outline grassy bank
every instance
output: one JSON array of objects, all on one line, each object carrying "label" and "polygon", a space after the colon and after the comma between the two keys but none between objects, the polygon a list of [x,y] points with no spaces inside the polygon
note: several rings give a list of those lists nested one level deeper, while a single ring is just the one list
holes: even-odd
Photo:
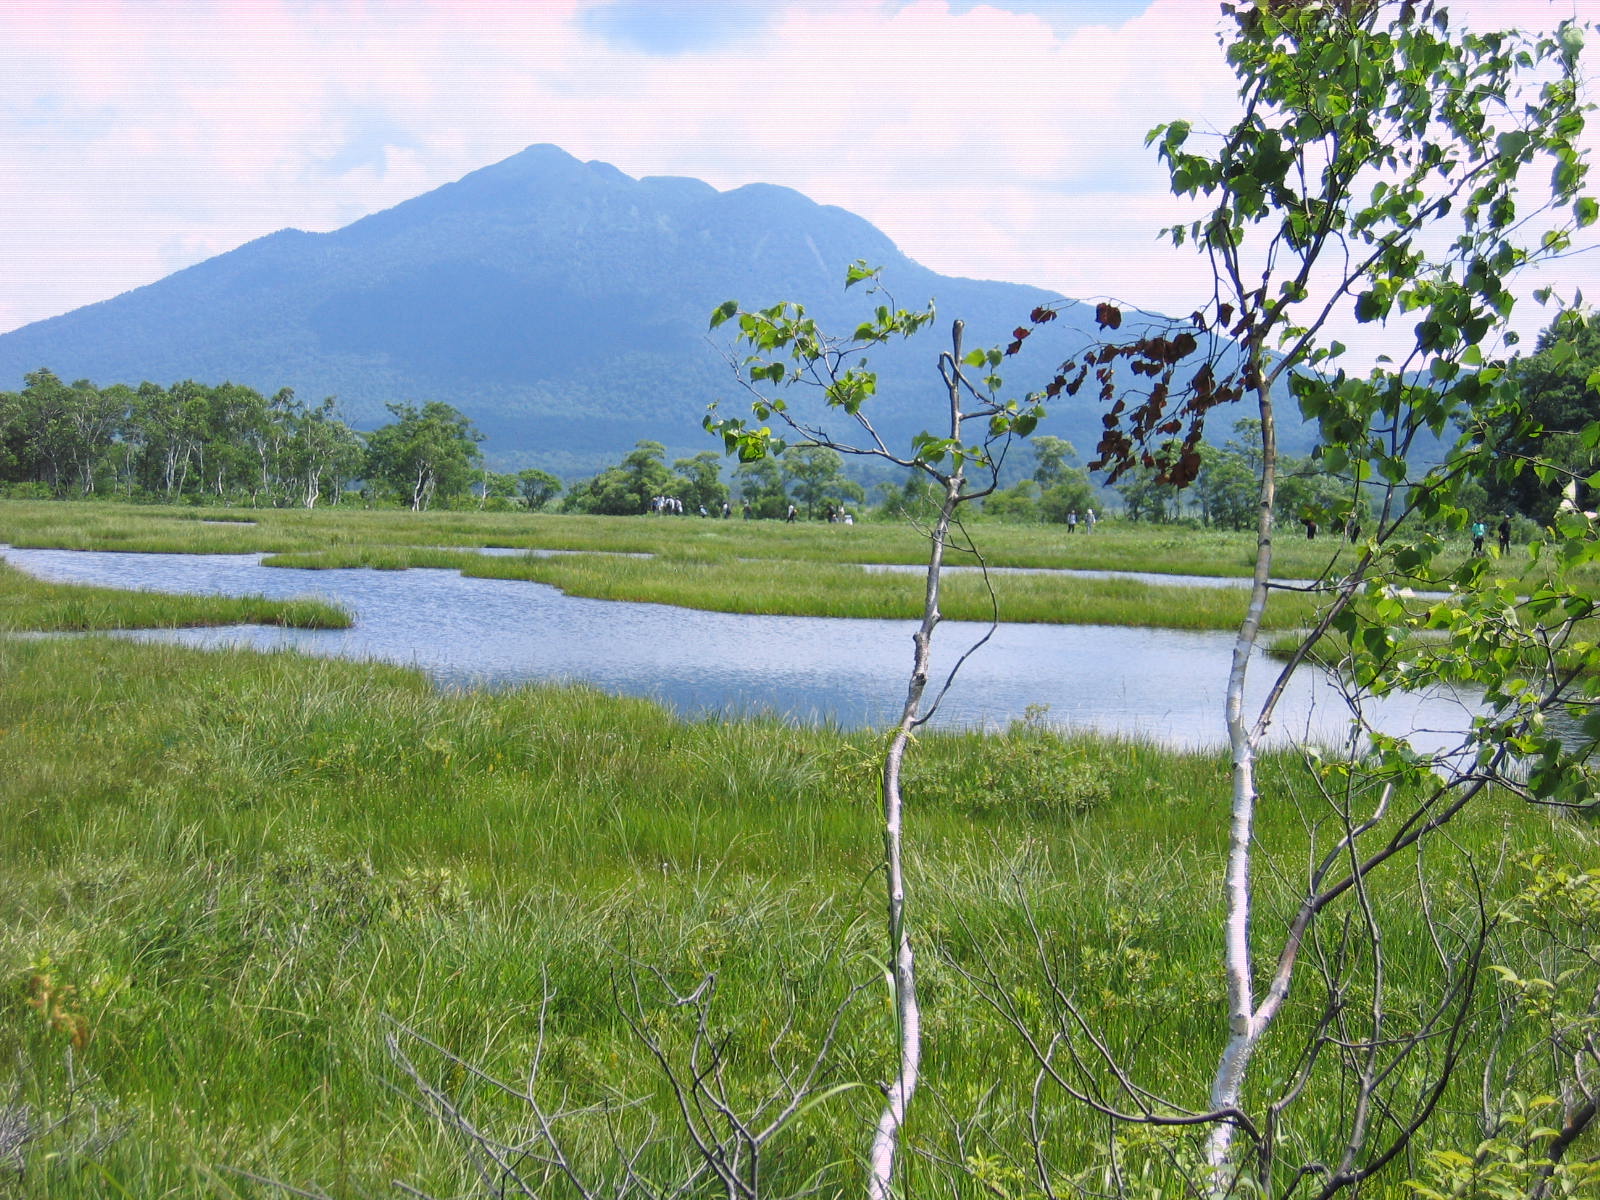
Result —
[{"label": "grassy bank", "polygon": [[327,629],[349,627],[350,616],[337,606],[314,599],[274,600],[261,597],[222,597],[161,594],[40,581],[0,561],[0,631],[80,632],[119,629],[258,624]]},{"label": "grassy bank", "polygon": [[[379,569],[418,567],[454,568],[469,576],[539,582],[588,598],[668,604],[702,610],[775,615],[911,619],[921,614],[923,575],[915,572],[873,572],[853,564],[797,563],[774,559],[635,558],[611,554],[578,554],[557,557],[485,556],[473,552],[369,547],[335,552],[273,555],[266,565],[305,568],[358,566]],[[1054,574],[991,574],[987,582],[976,573],[950,572],[942,580],[941,612],[953,620],[987,621],[997,613],[1004,621],[1026,623],[1103,624],[1215,630],[1237,628],[1249,599],[1244,588],[1180,587],[1129,579],[1097,579]],[[1284,594],[1270,613],[1276,626],[1304,625],[1316,610],[1313,598],[1300,594]]]},{"label": "grassy bank", "polygon": [[[915,576],[862,571],[860,564],[916,565],[926,556],[926,542],[905,522],[853,526],[683,519],[341,510],[293,511],[218,510],[231,524],[212,512],[122,505],[9,502],[0,506],[0,539],[15,545],[153,552],[268,553],[267,564],[292,567],[453,568],[470,575],[548,583],[578,596],[671,604],[716,611],[807,616],[910,617],[920,611],[920,582]],[[995,600],[978,577],[954,573],[947,576],[943,612],[953,619],[988,620],[996,608],[1006,621],[1128,625],[1193,629],[1236,628],[1247,601],[1241,590],[1030,574],[992,576]],[[984,526],[976,533],[989,566],[1225,574],[1247,572],[1251,549],[1245,536],[1105,525],[1093,536],[1038,527]],[[1286,592],[1269,611],[1274,627],[1293,627],[1309,621],[1315,602]],[[471,550],[486,547],[582,552],[544,557],[486,557]],[[955,550],[951,565],[973,566],[975,556]],[[1286,571],[1312,568],[1291,558]]]},{"label": "grassy bank", "polygon": [[[653,554],[710,561],[761,558],[806,562],[915,564],[926,560],[926,541],[911,523],[898,519],[839,525],[688,518],[600,517],[537,514],[368,510],[346,506],[312,510],[202,509],[109,503],[6,500],[0,504],[0,541],[19,546],[166,552],[327,552],[363,547],[496,547]],[[1068,534],[1062,526],[983,523],[970,529],[990,566],[1136,571],[1248,577],[1254,560],[1254,534],[1107,521],[1092,534]],[[1276,544],[1276,573],[1284,578],[1310,578],[1348,559],[1353,550],[1340,540],[1285,537]],[[1461,538],[1458,558],[1466,556],[1468,542]],[[950,562],[971,561],[956,552]]]}]

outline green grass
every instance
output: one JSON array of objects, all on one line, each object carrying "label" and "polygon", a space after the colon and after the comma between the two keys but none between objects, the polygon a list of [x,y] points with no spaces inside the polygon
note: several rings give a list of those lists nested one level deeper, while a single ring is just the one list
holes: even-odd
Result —
[{"label": "green grass", "polygon": [[[853,526],[661,518],[612,518],[460,512],[376,511],[347,507],[311,511],[161,508],[116,503],[7,502],[0,506],[0,538],[16,545],[160,552],[266,552],[268,565],[310,568],[454,568],[470,575],[540,581],[586,597],[662,603],[709,610],[806,616],[911,617],[920,612],[920,582],[911,576],[863,572],[859,564],[919,565],[926,556],[926,541],[904,521],[869,522]],[[1253,535],[1106,522],[1092,536],[1051,527],[981,524],[973,529],[989,566],[1247,576],[1254,553]],[[1001,620],[1226,630],[1238,627],[1246,603],[1243,591],[1043,575],[994,575]],[[1290,580],[1341,568],[1353,551],[1335,538],[1314,542],[1291,538],[1277,543],[1276,574]],[[955,573],[946,577],[943,610],[951,619],[988,620],[994,607],[980,579]],[[1278,592],[1267,612],[1268,628],[1288,631],[1311,623],[1317,602],[1305,593]],[[485,547],[583,552],[549,557],[485,557],[471,551]],[[978,559],[956,546],[948,558],[952,565],[973,565]]]},{"label": "green grass", "polygon": [[[709,560],[673,557],[636,558],[612,554],[486,557],[475,552],[361,546],[339,551],[269,555],[266,566],[305,568],[362,567],[393,570],[414,567],[454,568],[469,576],[539,582],[587,598],[667,604],[704,610],[772,615],[912,619],[921,615],[924,581],[920,572],[871,572],[858,565],[809,563],[798,571],[794,563],[775,559]],[[1248,598],[1244,589],[1208,587],[1186,588],[1128,579],[1100,579],[1047,574],[992,574],[987,585],[976,573],[953,572],[942,579],[941,612],[950,619],[985,621],[997,613],[1004,621],[1028,623],[1108,624],[1212,630],[1237,628]],[[1305,625],[1315,612],[1315,600],[1300,593],[1285,593],[1270,613],[1276,625]]]},{"label": "green grass", "polygon": [[[92,1101],[128,1131],[109,1146],[85,1150],[70,1121],[41,1144],[20,1195],[256,1195],[228,1166],[345,1196],[382,1195],[393,1177],[451,1196],[471,1186],[458,1148],[420,1118],[382,1047],[395,1019],[511,1078],[526,1069],[537,1035],[539,997],[551,990],[545,1081],[576,1105],[615,1091],[645,1102],[622,1127],[640,1137],[646,1113],[667,1114],[657,1075],[622,1023],[613,987],[650,968],[686,990],[714,970],[719,1029],[743,1093],[765,1087],[764,1050],[788,1004],[799,1011],[785,1053],[812,1045],[837,1000],[862,983],[836,1052],[835,1079],[869,1084],[831,1099],[796,1128],[790,1165],[774,1164],[776,1182],[837,1160],[828,1189],[849,1190],[891,1041],[875,980],[881,917],[873,736],[758,721],[689,724],[650,704],[567,687],[496,694],[438,692],[409,670],[236,651],[205,652],[96,639],[1,642],[0,943],[4,955],[0,1055],[23,1064],[27,1101],[52,1119]],[[1217,1041],[1216,923],[1227,786],[1226,758],[1020,728],[1004,738],[937,734],[919,738],[909,765],[911,872],[927,1014],[926,1089],[911,1136],[924,1153],[951,1156],[949,1119],[976,1120],[996,1148],[1018,1155],[1030,1076],[1018,1042],[961,975],[988,964],[1023,997],[1043,995],[1022,896],[1090,1014],[1147,1077],[1199,1104]],[[1494,801],[1456,827],[1451,863],[1474,853],[1491,873],[1500,856],[1547,843],[1581,853],[1584,830]],[[1262,848],[1296,864],[1321,806],[1294,758],[1265,764]],[[681,1012],[648,991],[645,1020],[672,1045],[682,1045]],[[1386,913],[1414,912],[1409,868],[1377,888]],[[1399,919],[1389,933],[1396,963],[1427,946],[1419,921]],[[1296,899],[1292,870],[1265,885],[1264,925]],[[935,1160],[912,1156],[912,1187],[937,1183]],[[1293,1066],[1269,1049],[1260,1068],[1269,1077]],[[458,1070],[428,1060],[446,1084],[466,1085]],[[484,1120],[513,1115],[481,1096]],[[1092,1141],[1092,1121],[1062,1135]]]},{"label": "green grass", "polygon": [[[602,599],[645,601],[720,611],[809,616],[915,619],[922,612],[924,580],[918,573],[867,572],[854,565],[808,564],[800,571],[792,564],[774,560],[706,562],[587,555],[556,558],[489,558],[461,564],[465,574],[546,582],[573,594]],[[950,619],[985,621],[996,615],[1009,622],[1130,625],[1194,629],[1233,629],[1243,616],[1249,594],[1241,588],[1183,588],[1124,579],[1097,579],[1045,574],[991,575],[987,584],[978,574],[950,573],[941,582],[940,610]],[[1272,617],[1282,624],[1304,624],[1315,610],[1312,601],[1297,594],[1274,605]]]},{"label": "green grass", "polygon": [[53,583],[38,580],[0,560],[0,631],[84,632],[129,628],[261,624],[320,629],[345,628],[352,622],[348,614],[336,606],[316,599],[273,600],[261,597],[214,597],[126,591],[85,585]]},{"label": "green grass", "polygon": [[[405,669],[233,650],[208,652],[91,638],[0,640],[0,1049],[41,1129],[24,1175],[0,1183],[19,1197],[266,1196],[241,1170],[340,1198],[388,1195],[395,1178],[445,1197],[477,1193],[461,1148],[420,1113],[383,1043],[400,1021],[501,1076],[520,1079],[534,1055],[545,994],[544,1086],[572,1110],[611,1096],[639,1101],[614,1119],[625,1141],[673,1119],[658,1073],[622,1017],[633,979],[644,981],[643,1025],[681,1051],[689,1016],[650,982],[658,971],[684,992],[715,973],[717,1030],[736,1094],[749,1098],[771,1087],[770,1043],[785,1062],[815,1046],[837,1003],[853,993],[828,1080],[855,1084],[797,1121],[768,1166],[779,1188],[813,1177],[823,1195],[850,1194],[893,1046],[881,981],[881,822],[876,796],[877,735],[759,720],[687,722],[650,703],[579,688],[540,687],[497,693],[439,691]],[[912,1194],[994,1195],[961,1167],[975,1153],[1023,1165],[1032,1073],[1021,1043],[971,981],[988,973],[1019,1010],[1042,1022],[1052,1010],[1040,955],[1140,1080],[1201,1107],[1220,1039],[1219,913],[1228,788],[1225,754],[1177,754],[1147,743],[1056,735],[1027,725],[1003,735],[923,734],[907,764],[909,871],[928,1041],[904,1184]],[[85,539],[171,539],[165,547],[351,553],[373,567],[456,566],[582,587],[679,591],[687,602],[903,604],[914,578],[860,573],[839,546],[866,546],[881,561],[915,542],[886,527],[742,528],[742,523],[480,517],[474,514],[262,514],[259,527],[204,526],[181,511],[95,514],[102,506],[5,506],[0,512],[43,537],[58,514],[83,513]],[[1450,845],[1425,857],[1437,916],[1470,919],[1474,870],[1498,904],[1517,887],[1516,856],[1540,847],[1592,864],[1593,829],[1490,796],[1450,828]],[[1262,764],[1258,929],[1278,930],[1299,898],[1300,869],[1336,824],[1305,762],[1280,754]],[[1374,882],[1397,1013],[1425,1004],[1438,972],[1412,860]],[[187,600],[49,587],[0,569],[0,607],[10,628],[71,628],[69,613],[103,606],[110,624],[175,623]],[[1254,1067],[1260,1089],[1296,1070],[1293,1034],[1314,1024],[1325,990],[1309,969]],[[489,559],[425,547],[576,541],[587,532],[590,548],[652,552],[660,558]],[[1092,1168],[1105,1130],[1074,1106],[1050,1103],[1051,1144],[1065,1171]],[[1058,580],[1000,579],[1005,615],[1088,597],[1105,612],[1122,589],[1052,589]],[[1489,1043],[1474,1043],[1435,1144],[1471,1148],[1482,1134],[1467,1115]],[[419,1065],[502,1128],[527,1117],[419,1048]],[[602,1162],[608,1129],[592,1114],[565,1122],[587,1162]],[[1158,589],[1126,604],[1189,606],[1200,593]],[[683,1148],[661,1143],[641,1163],[666,1176]],[[1039,555],[1104,553],[1082,536],[1069,548],[1040,537]],[[955,576],[947,613],[973,602]],[[742,562],[754,537],[769,548],[762,561]],[[1286,1125],[1285,1138],[1306,1134],[1317,1115]],[[1500,1019],[1486,986],[1483,1029]],[[1157,1156],[1150,1181],[1175,1188]],[[1395,1179],[1368,1194],[1399,1196]]]},{"label": "green grass", "polygon": [[[844,525],[688,518],[602,517],[456,511],[369,510],[344,505],[313,510],[197,508],[119,504],[114,502],[0,501],[0,541],[19,546],[166,552],[327,552],[349,547],[500,547],[654,554],[709,560],[768,558],[809,562],[918,564],[926,560],[926,541],[911,523],[895,518]],[[969,527],[990,565],[1136,571],[1248,577],[1254,560],[1254,534],[1107,521],[1092,534],[1069,534],[1061,526],[982,523]],[[1308,578],[1349,559],[1351,547],[1335,538],[1310,542],[1290,536],[1276,542],[1276,573],[1285,578]],[[1458,538],[1460,557],[1465,557],[1468,542]]]}]

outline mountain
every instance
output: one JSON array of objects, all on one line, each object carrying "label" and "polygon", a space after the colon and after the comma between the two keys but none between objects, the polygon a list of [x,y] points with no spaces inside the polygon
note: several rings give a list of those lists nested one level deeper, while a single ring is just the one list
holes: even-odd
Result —
[{"label": "mountain", "polygon": [[[940,330],[873,355],[881,376],[875,419],[894,446],[923,429],[939,429],[943,400],[934,363],[948,343],[948,318],[965,319],[968,348],[1003,343],[1036,305],[1062,298],[1037,288],[940,276],[905,257],[881,231],[846,210],[820,205],[789,189],[759,183],[724,192],[687,177],[632,178],[603,162],[581,162],[554,146],[541,145],[330,233],[282,230],[125,294],[0,335],[0,388],[19,388],[23,374],[45,365],[64,379],[88,378],[97,384],[232,380],[268,392],[287,385],[308,402],[336,394],[345,418],[361,429],[387,422],[386,402],[443,400],[470,416],[484,433],[490,462],[505,467],[536,465],[568,474],[592,471],[648,437],[662,442],[676,455],[713,447],[698,425],[708,401],[746,412],[745,398],[725,360],[728,338],[708,333],[708,314],[729,297],[753,306],[797,299],[829,329],[851,330],[880,298],[843,290],[844,268],[858,258],[879,266],[896,301],[910,308],[937,300]],[[1041,330],[1006,371],[1008,390],[1040,385],[1065,356],[1087,340],[1093,313],[1079,308]],[[1074,442],[1087,458],[1101,427],[1090,399],[1057,402],[1047,430]]]}]

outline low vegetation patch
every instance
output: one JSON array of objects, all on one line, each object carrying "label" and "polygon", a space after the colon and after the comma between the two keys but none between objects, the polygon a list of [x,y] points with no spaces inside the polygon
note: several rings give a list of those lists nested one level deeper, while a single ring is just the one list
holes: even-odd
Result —
[{"label": "low vegetation patch", "polygon": [[274,600],[262,597],[229,597],[174,595],[40,581],[0,560],[0,631],[81,632],[123,629],[258,624],[320,629],[347,628],[351,623],[349,615],[337,606],[315,599]]}]

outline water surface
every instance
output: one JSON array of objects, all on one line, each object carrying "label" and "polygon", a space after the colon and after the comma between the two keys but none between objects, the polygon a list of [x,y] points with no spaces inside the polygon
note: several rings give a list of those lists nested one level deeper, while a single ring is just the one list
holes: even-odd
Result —
[{"label": "water surface", "polygon": [[[40,578],[118,587],[210,594],[323,597],[348,609],[356,620],[348,630],[294,630],[257,626],[132,632],[127,637],[200,646],[240,645],[414,665],[444,686],[500,687],[541,680],[580,680],[616,693],[656,698],[687,714],[769,711],[797,721],[830,721],[849,727],[891,725],[898,717],[911,660],[913,621],[743,615],[566,596],[552,586],[519,581],[467,578],[452,570],[311,570],[260,567],[260,555],[162,555],[7,548],[5,559]],[[945,726],[1003,727],[1040,704],[1056,726],[1149,737],[1179,747],[1216,746],[1224,741],[1221,714],[1232,634],[1118,627],[1003,624],[965,665],[934,722]],[[1349,715],[1334,689],[1313,671],[1300,672],[1282,709],[1278,733],[1330,743],[1346,736]],[[1386,701],[1381,724],[1391,731],[1436,730],[1421,742],[1440,746],[1469,722],[1473,696],[1444,691]],[[935,662],[938,680],[988,627],[948,621],[937,632]],[[1263,694],[1277,667],[1263,656],[1252,666],[1252,693]]]}]

